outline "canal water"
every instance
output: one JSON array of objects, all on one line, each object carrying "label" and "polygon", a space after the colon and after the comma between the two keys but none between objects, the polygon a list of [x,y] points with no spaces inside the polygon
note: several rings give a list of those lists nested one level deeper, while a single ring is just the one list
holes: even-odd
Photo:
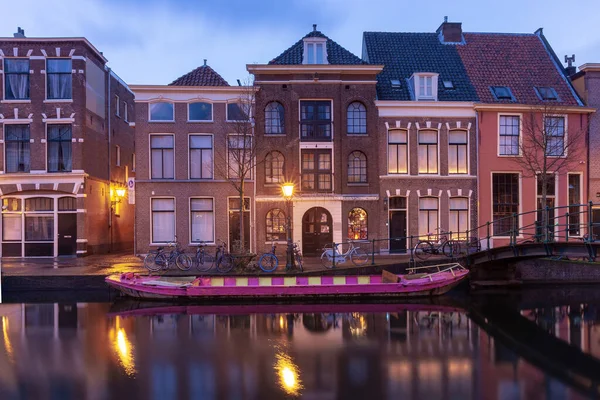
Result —
[{"label": "canal water", "polygon": [[[586,379],[575,384],[555,369],[536,361],[527,350],[506,340],[506,334],[495,337],[485,322],[477,324],[469,312],[452,307],[426,304],[315,305],[243,306],[201,306],[119,301],[112,303],[1,304],[0,309],[2,332],[0,355],[0,399],[78,399],[154,399],[276,399],[295,398],[318,399],[528,399],[586,399]],[[522,323],[532,323],[534,334],[569,345],[572,357],[600,357],[600,328],[595,310],[586,304],[523,309],[515,313]]]}]

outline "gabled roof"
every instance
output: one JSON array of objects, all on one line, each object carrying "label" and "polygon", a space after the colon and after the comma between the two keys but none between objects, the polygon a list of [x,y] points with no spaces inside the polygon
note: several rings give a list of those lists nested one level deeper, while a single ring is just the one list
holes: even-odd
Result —
[{"label": "gabled roof", "polygon": [[277,57],[269,62],[270,65],[301,65],[303,60],[302,60],[304,48],[304,44],[303,40],[306,38],[322,38],[326,39],[326,46],[328,63],[331,65],[354,65],[367,64],[367,63],[329,38],[319,31],[315,29],[309,33]]},{"label": "gabled roof", "polygon": [[[438,85],[438,100],[443,101],[479,101],[476,90],[471,83],[455,46],[447,45],[440,42],[436,33],[403,33],[365,32],[363,36],[364,49],[363,54],[371,64],[384,64],[384,69],[378,76],[377,91],[379,100],[402,100],[407,101],[412,99],[407,80],[416,72],[433,72],[439,74]],[[446,90],[443,85],[444,79],[453,82],[454,89]],[[392,88],[391,80],[400,80],[400,88]]]},{"label": "gabled roof", "polygon": [[206,64],[206,59],[205,64],[178,78],[169,84],[169,86],[229,86],[228,82],[223,79],[219,74]]}]

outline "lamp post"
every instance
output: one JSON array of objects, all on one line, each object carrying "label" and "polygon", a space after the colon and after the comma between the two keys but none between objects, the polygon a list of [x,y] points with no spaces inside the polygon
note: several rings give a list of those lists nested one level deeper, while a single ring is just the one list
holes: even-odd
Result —
[{"label": "lamp post", "polygon": [[293,266],[294,263],[293,258],[293,246],[291,234],[291,206],[294,189],[294,183],[284,183],[281,188],[282,188],[282,194],[286,202],[287,209],[286,212],[287,216],[286,221],[287,249],[286,250],[286,270],[290,270]]}]

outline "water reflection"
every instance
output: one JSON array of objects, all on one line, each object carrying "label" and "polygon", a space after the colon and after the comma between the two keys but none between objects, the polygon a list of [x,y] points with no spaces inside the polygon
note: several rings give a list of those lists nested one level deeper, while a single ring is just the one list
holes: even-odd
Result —
[{"label": "water reflection", "polygon": [[[481,329],[462,313],[451,309],[422,306],[383,305],[370,308],[329,306],[323,309],[285,307],[261,309],[256,315],[243,308],[227,307],[220,312],[210,308],[191,306],[150,307],[119,311],[107,304],[8,304],[0,305],[4,344],[0,362],[0,399],[24,398],[99,399],[123,398],[134,399],[274,399],[291,397],[356,399],[421,399],[425,398],[472,399],[578,399],[583,397],[570,387],[520,358]],[[528,310],[522,313],[571,342],[576,329],[592,332],[583,334],[581,342],[595,351],[600,340],[595,324],[579,308],[552,311]]]}]

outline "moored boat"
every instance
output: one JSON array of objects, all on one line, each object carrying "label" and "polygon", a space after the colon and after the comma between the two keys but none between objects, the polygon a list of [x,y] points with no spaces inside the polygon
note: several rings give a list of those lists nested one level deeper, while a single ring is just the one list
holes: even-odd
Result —
[{"label": "moored boat", "polygon": [[456,263],[410,269],[408,274],[398,275],[384,271],[382,275],[344,276],[210,276],[188,277],[167,277],[145,276],[132,273],[117,274],[106,277],[107,284],[128,296],[149,299],[208,299],[257,298],[271,299],[311,297],[309,298],[376,297],[415,297],[443,295],[468,277],[469,270]]}]

